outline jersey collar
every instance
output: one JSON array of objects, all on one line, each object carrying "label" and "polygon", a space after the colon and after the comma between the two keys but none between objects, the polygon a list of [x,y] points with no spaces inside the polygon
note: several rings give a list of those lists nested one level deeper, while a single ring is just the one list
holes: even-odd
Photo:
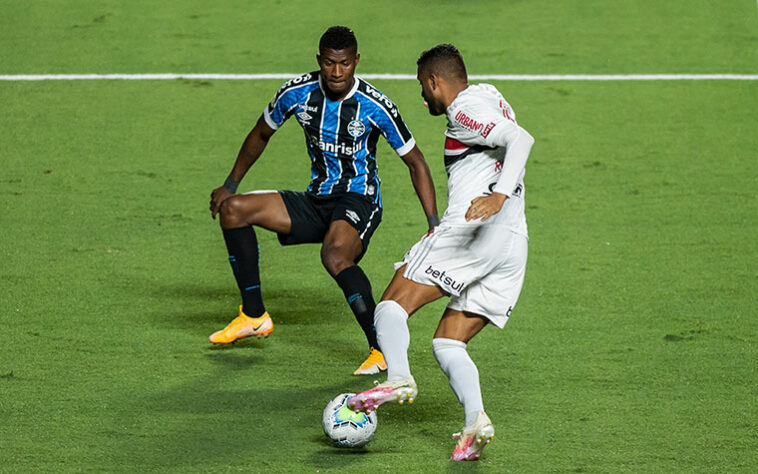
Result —
[{"label": "jersey collar", "polygon": [[[354,75],[354,82],[353,86],[343,99],[339,101],[343,101],[350,98],[354,95],[358,88],[360,80],[359,77]],[[329,100],[324,88],[320,72],[317,72],[318,78],[319,86],[325,98]]]},{"label": "jersey collar", "polygon": [[457,96],[455,98],[446,109],[446,113],[449,115],[452,114],[453,110],[457,107],[457,104],[461,98],[469,93],[470,93],[472,85],[468,85],[466,88],[459,92]]}]

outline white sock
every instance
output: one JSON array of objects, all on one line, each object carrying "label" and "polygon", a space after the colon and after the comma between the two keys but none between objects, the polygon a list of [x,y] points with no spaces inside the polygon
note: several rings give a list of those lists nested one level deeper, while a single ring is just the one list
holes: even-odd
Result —
[{"label": "white sock", "polygon": [[434,355],[443,371],[449,379],[450,385],[456,395],[463,406],[465,415],[465,427],[474,424],[480,411],[484,411],[480,387],[478,370],[475,364],[466,351],[466,344],[461,341],[445,338],[434,338],[432,342]]},{"label": "white sock", "polygon": [[387,364],[387,381],[406,379],[411,377],[407,353],[410,340],[410,336],[407,324],[408,314],[397,302],[389,300],[380,302],[375,308],[374,319],[378,342]]}]

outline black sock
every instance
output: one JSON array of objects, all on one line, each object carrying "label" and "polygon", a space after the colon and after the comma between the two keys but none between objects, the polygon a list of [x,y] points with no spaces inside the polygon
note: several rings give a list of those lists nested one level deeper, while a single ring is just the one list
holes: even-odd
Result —
[{"label": "black sock", "polygon": [[231,229],[222,229],[229,255],[229,260],[242,297],[244,313],[250,317],[260,317],[265,311],[261,293],[259,270],[259,248],[254,230],[251,226]]},{"label": "black sock", "polygon": [[374,310],[376,305],[374,300],[370,283],[364,272],[356,265],[343,270],[334,278],[343,291],[349,305],[366,336],[369,346],[379,350],[378,343],[374,326]]}]

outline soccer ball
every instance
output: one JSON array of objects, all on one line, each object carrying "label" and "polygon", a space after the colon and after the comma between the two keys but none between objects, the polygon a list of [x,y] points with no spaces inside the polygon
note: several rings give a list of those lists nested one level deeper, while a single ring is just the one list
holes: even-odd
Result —
[{"label": "soccer ball", "polygon": [[338,446],[347,447],[361,447],[368,443],[373,437],[376,430],[377,422],[376,411],[369,414],[352,411],[348,406],[348,400],[356,394],[350,393],[343,393],[331,400],[324,409],[322,422],[325,434]]}]

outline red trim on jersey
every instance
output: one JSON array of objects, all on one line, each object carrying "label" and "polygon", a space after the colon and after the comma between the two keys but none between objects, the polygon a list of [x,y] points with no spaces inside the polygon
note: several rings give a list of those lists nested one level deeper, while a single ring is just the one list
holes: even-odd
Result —
[{"label": "red trim on jersey", "polygon": [[469,148],[468,146],[455,139],[448,137],[446,137],[445,144],[445,149],[453,151],[457,150],[461,150]]}]

